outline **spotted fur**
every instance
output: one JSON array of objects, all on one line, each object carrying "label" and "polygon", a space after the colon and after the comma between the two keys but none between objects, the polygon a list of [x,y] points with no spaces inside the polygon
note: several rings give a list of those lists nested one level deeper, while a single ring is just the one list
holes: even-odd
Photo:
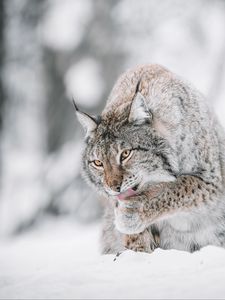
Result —
[{"label": "spotted fur", "polygon": [[[158,247],[165,249],[179,249],[193,252],[208,244],[220,246],[225,246],[225,157],[225,142],[224,133],[216,118],[206,105],[204,98],[194,87],[166,69],[158,65],[143,65],[127,71],[119,78],[110,95],[104,110],[97,120],[77,110],[77,115],[86,130],[86,145],[83,157],[83,173],[89,184],[105,197],[105,212],[103,222],[102,253],[115,253],[128,248],[137,251],[151,252]],[[137,188],[135,196],[122,200],[118,200],[117,196],[130,188]],[[127,159],[121,160],[122,154],[127,148],[131,154]],[[103,166],[96,166],[95,161],[101,162]]]}]

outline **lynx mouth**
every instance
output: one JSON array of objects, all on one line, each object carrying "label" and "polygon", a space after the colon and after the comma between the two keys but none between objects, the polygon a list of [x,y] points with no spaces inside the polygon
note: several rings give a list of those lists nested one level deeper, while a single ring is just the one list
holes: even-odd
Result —
[{"label": "lynx mouth", "polygon": [[133,187],[131,188],[135,191],[137,191],[137,190],[139,186],[139,184],[138,184]]},{"label": "lynx mouth", "polygon": [[132,197],[137,195],[137,191],[139,184],[136,185],[131,188],[129,188],[125,191],[117,195],[117,198],[120,200],[124,200]]}]

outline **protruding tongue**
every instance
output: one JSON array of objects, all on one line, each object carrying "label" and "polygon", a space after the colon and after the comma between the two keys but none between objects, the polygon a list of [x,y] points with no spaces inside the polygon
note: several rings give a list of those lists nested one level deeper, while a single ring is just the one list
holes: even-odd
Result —
[{"label": "protruding tongue", "polygon": [[135,195],[137,193],[131,188],[128,189],[124,192],[120,194],[117,196],[119,200],[123,200],[127,198]]}]

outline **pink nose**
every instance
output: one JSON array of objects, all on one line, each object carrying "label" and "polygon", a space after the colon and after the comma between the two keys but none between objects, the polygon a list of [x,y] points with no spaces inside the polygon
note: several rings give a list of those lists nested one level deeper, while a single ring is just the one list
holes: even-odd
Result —
[{"label": "pink nose", "polygon": [[[104,179],[105,184],[113,191],[116,192],[120,192],[122,183],[122,177],[118,176],[114,176],[116,175],[112,176],[106,176]],[[109,173],[112,175],[112,172]]]},{"label": "pink nose", "polygon": [[120,185],[112,185],[114,186],[110,186],[110,189],[117,192],[120,192]]}]

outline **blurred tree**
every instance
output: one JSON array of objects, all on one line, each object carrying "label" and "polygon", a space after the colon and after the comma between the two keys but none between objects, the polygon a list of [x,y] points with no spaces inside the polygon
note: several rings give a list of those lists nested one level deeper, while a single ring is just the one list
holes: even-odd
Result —
[{"label": "blurred tree", "polygon": [[73,107],[68,100],[72,95],[77,99],[80,108],[92,114],[99,114],[103,108],[109,93],[116,79],[125,68],[141,63],[153,62],[162,64],[196,84],[198,88],[204,92],[208,90],[213,99],[218,98],[222,99],[225,91],[222,82],[224,74],[224,31],[224,16],[225,12],[224,1],[218,0],[214,1],[192,0],[188,1],[170,0],[166,1],[148,0],[63,0],[0,0],[0,132],[2,127],[2,121],[4,117],[4,128],[2,132],[1,146],[3,150],[2,158],[2,192],[0,204],[0,230],[19,231],[34,223],[44,212],[56,215],[70,214],[78,220],[89,221],[98,218],[101,211],[96,193],[90,191],[81,178],[80,171],[81,149],[83,132],[74,115]]},{"label": "blurred tree", "polygon": [[[92,2],[92,16],[86,26],[80,42],[74,50],[62,52],[48,46],[45,47],[45,65],[47,73],[48,89],[47,120],[47,143],[49,153],[59,153],[53,157],[57,159],[64,150],[65,144],[74,141],[75,144],[81,144],[81,139],[83,139],[83,132],[75,117],[72,105],[66,98],[65,88],[65,76],[68,70],[74,65],[76,66],[81,61],[91,58],[98,65],[101,72],[101,79],[103,83],[103,92],[97,104],[93,107],[91,98],[89,107],[84,108],[89,112],[99,114],[105,103],[106,99],[115,80],[121,72],[125,58],[125,54],[117,42],[119,29],[112,14],[112,11],[119,1],[110,0],[106,1],[102,0],[96,0]],[[52,191],[52,195],[47,208],[48,212],[56,214],[73,212],[76,217],[84,220],[89,221],[98,217],[101,211],[96,193],[92,193],[84,183],[80,175],[77,175],[66,180],[64,184]],[[75,192],[69,197],[64,197],[75,186]],[[69,155],[73,156],[75,154],[71,151]],[[86,88],[88,90],[88,80]],[[82,103],[82,98],[78,100]],[[56,166],[59,162],[55,161]]]},{"label": "blurred tree", "polygon": [[[11,232],[32,222],[36,219],[37,214],[44,205],[46,198],[46,193],[43,181],[43,162],[45,154],[45,145],[46,141],[45,134],[45,89],[44,72],[42,56],[42,47],[37,37],[38,23],[42,14],[43,1],[30,0],[12,1],[5,1],[5,58],[3,71],[4,75],[5,98],[6,100],[4,120],[4,130],[2,138],[2,142],[4,145],[4,150],[2,154],[2,159],[4,171],[2,174],[2,192],[0,212],[1,216],[0,220],[2,232]],[[1,5],[4,1],[0,1]]]},{"label": "blurred tree", "polygon": [[[6,1],[2,0],[0,2],[0,70],[2,70],[2,68],[4,61],[4,31],[5,17],[5,13],[4,8],[5,2]],[[2,130],[3,114],[3,107],[5,96],[4,98],[4,93],[2,77],[3,75],[1,71],[0,76],[0,131]]]},{"label": "blurred tree", "polygon": [[91,109],[86,108],[92,113],[99,113],[105,104],[105,101],[114,82],[120,73],[126,56],[123,50],[118,47],[118,43],[119,29],[111,12],[120,0],[110,0],[106,1],[102,0],[92,0],[93,4],[93,8],[92,17],[86,27],[80,43],[76,48],[69,52],[67,51],[63,52],[47,47],[45,49],[45,64],[48,74],[48,103],[47,107],[48,137],[48,152],[54,152],[67,141],[70,141],[81,130],[74,131],[74,113],[71,105],[66,99],[64,80],[66,73],[71,66],[86,58],[92,58],[100,67],[104,90],[96,106],[92,107],[91,103],[92,99],[90,99],[90,105]]},{"label": "blurred tree", "polygon": [[[5,1],[3,0],[1,1],[0,2],[0,138],[1,140],[1,136],[3,124],[3,120],[4,104],[5,99],[3,83],[3,75],[2,71],[4,62],[4,33],[5,17],[5,13],[4,9]],[[0,144],[0,187],[1,185],[1,174],[2,156],[2,152],[1,141]]]},{"label": "blurred tree", "polygon": [[113,12],[114,9],[120,1],[118,0],[110,0],[106,1],[102,0],[95,0],[93,7],[93,17],[87,27],[83,40],[79,47],[75,52],[76,56],[74,57],[77,61],[87,57],[93,57],[97,61],[100,66],[104,89],[101,99],[98,105],[94,109],[96,113],[100,113],[105,104],[110,91],[115,81],[123,70],[127,54],[123,48],[119,46],[120,29],[114,17]]}]

